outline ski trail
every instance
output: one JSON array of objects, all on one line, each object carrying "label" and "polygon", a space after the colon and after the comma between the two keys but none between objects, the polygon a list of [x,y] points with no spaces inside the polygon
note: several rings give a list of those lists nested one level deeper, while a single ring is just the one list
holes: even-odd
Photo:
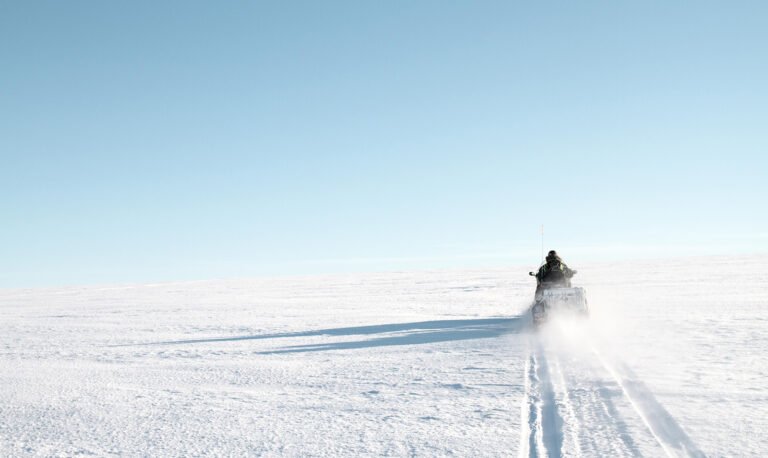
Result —
[{"label": "ski trail", "polygon": [[681,427],[659,402],[651,392],[629,367],[618,361],[612,363],[607,360],[593,344],[591,349],[601,363],[619,385],[628,400],[652,435],[669,457],[693,457],[697,458],[706,456],[693,442]]},{"label": "ski trail", "polygon": [[623,392],[615,381],[604,379],[610,376],[591,352],[586,354],[564,350],[562,353],[550,354],[553,370],[556,391],[561,398],[559,402],[564,406],[561,410],[564,417],[564,432],[567,440],[563,448],[565,456],[588,456],[634,457],[641,456],[621,413],[614,404],[612,398],[616,396],[624,397]]},{"label": "ski trail", "polygon": [[541,343],[538,343],[530,354],[526,368],[526,384],[528,392],[523,414],[527,409],[527,416],[521,439],[521,457],[536,458],[544,457],[551,458],[560,457],[562,453],[563,440],[562,419],[558,410],[558,406],[550,374],[546,353]]},{"label": "ski trail", "polygon": [[526,362],[524,372],[524,401],[521,405],[521,427],[519,452],[518,456],[522,458],[535,456],[530,451],[536,447],[531,447],[531,438],[534,437],[531,426],[536,423],[536,419],[534,415],[533,404],[531,376],[531,371],[530,352]]},{"label": "ski trail", "polygon": [[560,357],[553,354],[554,358],[550,368],[554,374],[553,381],[558,405],[562,406],[561,412],[563,423],[570,432],[570,443],[566,443],[564,435],[564,441],[560,449],[564,451],[563,455],[579,457],[581,456],[579,444],[578,431],[581,426],[581,421],[576,414],[570,398],[569,388],[564,375],[561,365]]},{"label": "ski trail", "polygon": [[[528,387],[528,393],[526,407],[527,420],[525,423],[527,427],[522,440],[525,447],[521,449],[521,458],[527,457],[534,458],[538,458],[544,446],[540,446],[541,425],[539,409],[540,403],[539,384],[536,375],[536,363],[535,356],[531,352],[526,365],[526,383]],[[546,456],[545,450],[541,455]]]},{"label": "ski trail", "polygon": [[542,440],[547,451],[547,456],[552,457],[557,457],[561,456],[563,437],[562,427],[563,421],[559,413],[549,369],[548,361],[545,352],[540,345],[537,361],[537,376],[541,383]]}]

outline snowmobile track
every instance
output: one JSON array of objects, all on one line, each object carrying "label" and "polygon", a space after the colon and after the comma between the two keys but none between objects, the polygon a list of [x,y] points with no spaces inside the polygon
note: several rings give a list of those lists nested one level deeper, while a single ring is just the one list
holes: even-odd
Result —
[{"label": "snowmobile track", "polygon": [[585,380],[569,379],[563,368],[574,361],[561,362],[561,356],[556,349],[549,349],[538,337],[530,340],[530,350],[525,369],[525,396],[522,408],[522,426],[519,456],[531,458],[574,456],[643,456],[614,401],[622,398],[628,412],[634,411],[650,435],[647,440],[655,440],[668,457],[706,457],[639,378],[618,358],[606,358],[593,344],[582,357],[590,361],[593,368],[588,372]]},{"label": "snowmobile track", "polygon": [[547,457],[560,457],[562,452],[563,438],[563,419],[559,412],[546,355],[543,347],[539,344],[535,351],[531,353],[526,365],[526,403],[524,407],[524,433],[521,440],[521,456],[528,456],[532,458]]},{"label": "snowmobile track", "polygon": [[650,432],[669,457],[677,457],[681,456],[698,458],[706,456],[693,442],[683,429],[662,405],[645,385],[634,373],[629,367],[619,361],[609,362],[596,347],[591,346],[592,351],[621,388],[624,394]]}]

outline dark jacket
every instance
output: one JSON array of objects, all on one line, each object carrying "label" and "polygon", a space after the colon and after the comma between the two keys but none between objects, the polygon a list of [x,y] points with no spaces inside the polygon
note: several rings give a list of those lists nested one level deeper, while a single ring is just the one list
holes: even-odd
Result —
[{"label": "dark jacket", "polygon": [[565,286],[570,286],[570,278],[572,278],[575,273],[575,271],[571,269],[559,259],[549,260],[549,261],[541,266],[536,276],[539,284],[544,283],[557,284],[561,284]]}]

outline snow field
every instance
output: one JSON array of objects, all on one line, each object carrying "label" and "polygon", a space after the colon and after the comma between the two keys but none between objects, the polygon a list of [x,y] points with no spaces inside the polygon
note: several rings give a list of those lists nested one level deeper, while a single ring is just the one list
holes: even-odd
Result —
[{"label": "snow field", "polygon": [[754,256],[738,258],[706,258],[581,266],[574,283],[586,287],[593,315],[588,323],[558,322],[539,333],[531,333],[525,311],[534,293],[528,267],[480,271],[395,273],[0,291],[0,456],[204,456],[702,456],[763,456],[768,449],[766,413],[768,392],[765,388],[768,308],[768,257]]}]

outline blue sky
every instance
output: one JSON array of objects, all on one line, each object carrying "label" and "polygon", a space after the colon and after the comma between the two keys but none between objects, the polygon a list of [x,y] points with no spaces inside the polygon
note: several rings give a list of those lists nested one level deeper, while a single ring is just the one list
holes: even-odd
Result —
[{"label": "blue sky", "polygon": [[764,2],[458,2],[454,1],[390,2],[151,2],[0,2],[0,212],[0,287],[15,287],[385,270],[400,270],[538,264],[540,253],[539,225],[545,224],[546,248],[557,248],[571,264],[596,260],[759,252],[768,252],[767,179],[768,127],[768,8]]}]

